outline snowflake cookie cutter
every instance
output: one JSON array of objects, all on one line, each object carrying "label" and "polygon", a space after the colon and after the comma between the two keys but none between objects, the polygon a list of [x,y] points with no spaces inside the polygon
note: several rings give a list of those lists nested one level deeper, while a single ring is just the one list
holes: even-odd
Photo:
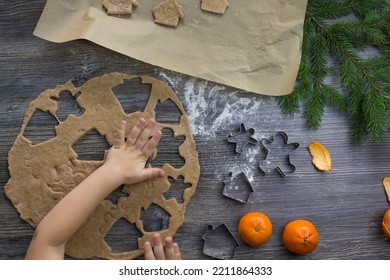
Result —
[{"label": "snowflake cookie cutter", "polygon": [[209,225],[206,229],[205,233],[203,234],[202,239],[204,240],[203,253],[208,256],[218,259],[228,260],[229,259],[233,259],[236,251],[237,247],[240,247],[238,242],[230,230],[226,225],[227,224],[222,223],[217,226]]},{"label": "snowflake cookie cutter", "polygon": [[286,133],[282,131],[277,131],[272,137],[271,139],[263,138],[260,142],[263,148],[266,153],[266,158],[259,162],[259,167],[262,172],[266,174],[270,173],[275,169],[284,177],[288,176],[295,172],[296,168],[291,162],[290,158],[290,154],[294,152],[299,147],[299,143],[288,143],[288,137]]},{"label": "snowflake cookie cutter", "polygon": [[252,136],[255,132],[256,131],[252,128],[246,129],[244,123],[242,123],[241,122],[239,131],[234,133],[230,133],[227,137],[227,142],[236,144],[236,150],[235,148],[236,153],[241,154],[243,150],[246,145],[251,144],[255,145],[259,142],[254,138]]},{"label": "snowflake cookie cutter", "polygon": [[228,177],[223,183],[224,183],[223,195],[230,198],[240,202],[244,204],[244,203],[248,203],[249,200],[254,190],[250,182],[246,176],[243,172],[241,172],[234,176],[232,172],[229,172]]}]

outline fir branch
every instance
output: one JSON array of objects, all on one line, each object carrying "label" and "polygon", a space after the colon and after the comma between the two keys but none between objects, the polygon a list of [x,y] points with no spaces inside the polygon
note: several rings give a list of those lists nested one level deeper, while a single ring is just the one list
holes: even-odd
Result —
[{"label": "fir branch", "polygon": [[323,97],[323,88],[320,86],[314,88],[312,92],[306,96],[305,101],[306,101],[305,105],[305,113],[304,111],[307,121],[307,125],[309,128],[318,129],[321,123],[321,119],[324,111],[324,107],[325,103]]},{"label": "fir branch", "polygon": [[319,0],[309,0],[307,10],[308,11],[319,16],[319,17],[329,19],[337,19],[351,14],[351,11],[358,9],[362,5],[355,1],[347,1],[341,2],[337,1]]},{"label": "fir branch", "polygon": [[[299,111],[300,100],[304,101],[304,114],[307,120],[307,127],[316,129],[320,126],[322,117],[325,105],[347,113],[352,118],[352,137],[355,142],[361,142],[368,138],[377,142],[381,141],[384,135],[389,130],[390,108],[390,9],[388,0],[369,0],[365,1],[351,0],[338,1],[334,0],[309,0],[304,25],[304,37],[302,47],[302,58],[295,90],[288,96],[278,98],[279,105],[283,113],[294,113]],[[334,57],[339,65],[338,69],[340,74],[342,90],[348,93],[346,97],[335,88],[325,82],[327,76],[335,70],[327,64],[328,57]],[[376,47],[382,54],[380,58],[376,57],[362,59],[357,52],[369,45]],[[343,17],[349,16],[347,20]]]},{"label": "fir branch", "polygon": [[346,102],[345,98],[333,87],[325,84],[323,86],[323,91],[325,104],[340,111],[345,112],[347,108],[346,106]]}]

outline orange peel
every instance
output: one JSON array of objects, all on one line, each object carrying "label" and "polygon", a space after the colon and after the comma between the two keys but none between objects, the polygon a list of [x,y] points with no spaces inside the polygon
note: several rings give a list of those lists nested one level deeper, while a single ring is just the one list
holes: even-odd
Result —
[{"label": "orange peel", "polygon": [[313,164],[318,170],[328,172],[332,170],[332,162],[331,158],[330,153],[327,148],[323,146],[320,142],[313,142],[309,145],[309,149],[311,156],[312,154],[312,162]]},{"label": "orange peel", "polygon": [[385,192],[387,196],[388,201],[390,202],[390,177],[384,177],[383,181],[383,185]]},{"label": "orange peel", "polygon": [[382,223],[382,227],[384,232],[387,237],[390,237],[390,209],[388,209],[384,215],[383,218]]}]

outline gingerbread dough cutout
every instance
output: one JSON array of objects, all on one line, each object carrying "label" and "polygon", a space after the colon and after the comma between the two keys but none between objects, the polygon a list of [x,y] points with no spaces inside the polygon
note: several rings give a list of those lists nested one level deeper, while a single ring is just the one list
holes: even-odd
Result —
[{"label": "gingerbread dough cutout", "polygon": [[161,24],[173,27],[177,27],[179,20],[184,18],[184,13],[182,8],[178,3],[176,0],[166,0],[152,9],[153,14],[155,18],[155,22]]},{"label": "gingerbread dough cutout", "polygon": [[136,0],[102,0],[102,4],[103,6],[106,10],[108,15],[131,15],[133,10],[133,6],[137,8],[138,4]]},{"label": "gingerbread dough cutout", "polygon": [[214,13],[220,14],[224,14],[229,4],[227,0],[202,0],[201,8],[202,10]]},{"label": "gingerbread dough cutout", "polygon": [[[26,112],[21,129],[9,154],[9,164],[10,178],[4,189],[5,193],[20,214],[21,218],[35,228],[52,207],[91,173],[101,165],[103,161],[92,161],[80,160],[72,145],[89,132],[96,131],[106,138],[109,145],[113,144],[118,123],[124,119],[129,123],[126,134],[140,117],[157,119],[155,108],[165,102],[173,102],[181,113],[180,120],[177,124],[157,122],[155,129],[172,130],[174,138],[181,137],[182,144],[178,147],[178,152],[184,160],[182,167],[174,167],[168,163],[161,164],[166,174],[163,178],[131,185],[124,185],[121,190],[129,195],[121,197],[114,203],[107,199],[103,200],[88,219],[67,244],[65,252],[70,257],[83,259],[95,257],[109,259],[131,259],[143,255],[142,245],[146,241],[151,241],[154,233],[159,231],[163,238],[174,235],[180,226],[184,223],[186,207],[194,193],[200,176],[198,155],[187,117],[181,103],[171,88],[164,83],[149,76],[136,76],[117,73],[110,73],[90,80],[76,88],[70,81],[53,89],[46,90],[31,102]],[[145,108],[141,111],[126,113],[112,89],[134,78],[139,79],[143,85],[151,85],[151,90]],[[114,252],[104,239],[117,221],[124,219],[132,225],[142,234],[133,242],[139,246],[135,250]],[[52,115],[59,121],[55,127],[56,137],[34,145],[24,134],[27,126],[35,111],[42,111]],[[57,100],[62,91],[68,91],[75,97],[78,104],[83,110],[80,116],[69,114],[65,120],[57,118],[58,104]],[[151,206],[157,207],[168,213],[167,227],[158,231],[147,231],[147,223],[142,220],[142,214]],[[165,197],[175,179],[185,183],[182,193],[182,200]],[[155,157],[159,156],[160,145],[156,147]],[[132,99],[130,92],[127,101]]]}]

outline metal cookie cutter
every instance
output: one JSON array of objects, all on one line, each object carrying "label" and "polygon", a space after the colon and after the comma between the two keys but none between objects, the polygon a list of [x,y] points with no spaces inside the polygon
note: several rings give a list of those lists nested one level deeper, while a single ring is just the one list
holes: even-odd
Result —
[{"label": "metal cookie cutter", "polygon": [[270,139],[263,138],[260,142],[264,149],[267,155],[265,159],[259,162],[259,166],[262,172],[266,174],[271,172],[276,169],[283,177],[288,176],[292,174],[296,170],[295,165],[292,164],[290,160],[290,154],[294,152],[299,146],[299,143],[292,143],[288,144],[288,137],[286,133],[281,131],[279,131],[274,134],[272,138]]},{"label": "metal cookie cutter", "polygon": [[210,256],[217,259],[233,259],[237,247],[239,247],[239,244],[236,239],[228,228],[225,224],[221,224],[215,227],[209,224],[206,230],[202,237],[204,241],[203,252],[205,255]]},{"label": "metal cookie cutter", "polygon": [[227,142],[236,144],[236,148],[235,151],[239,154],[241,154],[244,147],[248,144],[256,144],[259,142],[254,138],[252,136],[255,132],[253,128],[245,129],[245,126],[242,122],[240,125],[240,129],[238,132],[229,134],[227,137]]},{"label": "metal cookie cutter", "polygon": [[229,172],[228,178],[224,183],[223,195],[230,198],[238,201],[242,203],[246,203],[248,202],[251,195],[254,191],[252,186],[245,174],[242,172],[233,177],[233,176],[232,172]]}]

